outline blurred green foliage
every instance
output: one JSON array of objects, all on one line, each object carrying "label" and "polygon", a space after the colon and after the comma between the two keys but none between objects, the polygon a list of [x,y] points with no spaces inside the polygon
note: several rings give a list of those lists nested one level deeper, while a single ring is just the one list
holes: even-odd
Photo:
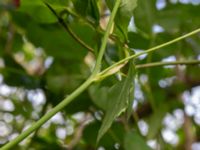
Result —
[{"label": "blurred green foliage", "polygon": [[[42,116],[69,94],[81,85],[88,77],[94,65],[97,54],[109,15],[115,1],[111,0],[102,1],[98,0],[44,0],[51,6],[78,38],[94,50],[94,53],[90,52],[67,32],[56,17],[42,0],[20,0],[20,6],[15,6],[14,1],[0,1],[0,76],[2,80],[0,84],[0,121],[2,125],[0,129],[7,131],[0,133],[0,145],[3,145],[21,132]],[[192,117],[188,117],[185,111],[186,104],[183,99],[183,93],[192,89],[200,84],[200,66],[177,66],[169,68],[163,67],[147,68],[135,71],[131,63],[114,75],[91,86],[71,103],[56,117],[48,122],[14,149],[59,150],[57,149],[92,150],[100,147],[110,150],[118,149],[123,150],[151,150],[146,141],[155,140],[158,148],[166,150],[171,149],[183,149],[192,143],[188,143],[188,130],[191,134],[193,143],[199,141],[200,133],[199,124]],[[196,4],[190,3],[173,2],[169,0],[164,1],[148,0],[138,0],[137,5],[135,0],[123,0],[120,8],[115,19],[115,25],[107,47],[103,63],[103,69],[128,55],[124,47],[128,47],[135,52],[144,50],[168,41],[200,27],[200,2]],[[134,60],[134,64],[143,64],[162,60],[170,56],[178,60],[188,60],[200,58],[200,33],[191,37],[161,49],[153,54]],[[176,110],[184,112],[183,121],[180,128],[173,131],[180,140],[175,144],[168,142],[162,134],[162,130],[166,128],[162,122],[167,114],[172,114]],[[134,103],[133,112],[129,118],[125,112],[121,114],[128,104],[132,106],[133,93],[135,93]],[[148,134],[143,134],[138,130],[142,128],[139,123],[141,120],[146,122],[148,129]],[[105,113],[105,119],[101,130],[103,138],[96,144],[97,136]],[[130,91],[130,87],[136,91]]]}]

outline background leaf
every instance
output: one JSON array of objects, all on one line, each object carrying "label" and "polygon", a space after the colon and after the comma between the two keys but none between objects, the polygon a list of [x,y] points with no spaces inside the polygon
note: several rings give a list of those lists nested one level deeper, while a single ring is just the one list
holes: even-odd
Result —
[{"label": "background leaf", "polygon": [[125,150],[134,150],[132,149],[137,150],[151,150],[151,148],[147,145],[145,141],[137,132],[131,131],[132,132],[128,132],[125,136],[124,142],[124,146]]}]

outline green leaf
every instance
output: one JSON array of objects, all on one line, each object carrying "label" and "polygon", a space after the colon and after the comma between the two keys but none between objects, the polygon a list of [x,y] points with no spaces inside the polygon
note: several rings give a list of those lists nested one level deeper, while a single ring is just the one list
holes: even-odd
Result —
[{"label": "green leaf", "polygon": [[[25,15],[21,13],[12,13],[14,20],[17,25],[24,29],[25,35],[29,41],[35,45],[37,47],[41,47],[45,50],[47,54],[55,57],[66,58],[72,60],[72,59],[76,60],[82,58],[86,55],[87,51],[87,49],[85,48],[72,38],[70,34],[63,29],[60,25],[56,24],[39,24],[33,20],[29,20],[25,25],[23,21],[29,18]],[[96,42],[94,37],[96,36],[96,32],[89,26],[88,25],[83,23],[84,22],[78,22],[74,21],[69,25],[70,27],[77,36],[83,41],[87,43],[92,47],[95,43]]]},{"label": "green leaf", "polygon": [[134,32],[129,32],[128,35],[129,41],[128,46],[129,44],[129,47],[137,49],[148,49],[150,44],[150,39],[149,39],[142,35]]},{"label": "green leaf", "polygon": [[88,99],[90,99],[90,97],[88,93],[89,92],[84,92],[68,105],[65,108],[65,113],[66,111],[67,115],[72,114],[74,114],[78,112],[82,112],[86,111],[85,112],[89,111],[89,107],[90,109],[92,105],[92,102]]},{"label": "green leaf", "polygon": [[[113,145],[117,143],[120,143],[118,144],[122,145],[125,133],[124,127],[121,123],[115,122],[117,123],[113,123],[111,130],[105,134],[104,138],[100,141],[99,145],[103,146],[106,150],[114,150]],[[86,127],[83,132],[83,135],[84,143],[88,143],[86,144],[90,145],[90,150],[93,147],[96,147],[96,140],[98,132],[98,128],[99,129],[101,124],[100,123],[99,121],[95,121],[86,126]],[[97,148],[93,148],[95,149]]]},{"label": "green leaf", "polygon": [[[187,29],[191,30],[195,28],[198,28],[200,24],[199,17],[199,13],[200,5],[193,5],[189,4],[187,5],[180,3],[176,3],[178,4],[168,4],[167,7],[166,7],[160,11],[159,12],[157,17],[155,18],[159,25],[160,25],[165,28],[166,31],[169,32],[173,33],[174,32],[179,32],[179,30],[186,30],[181,28],[186,25]],[[174,17],[175,16],[177,17]]]},{"label": "green leaf", "polygon": [[[137,4],[137,0],[121,0],[121,3],[117,14],[115,18],[115,22],[117,27],[121,31],[125,38],[126,39],[128,39],[127,35],[128,27],[130,20],[133,15],[133,10],[136,8]],[[115,2],[114,0],[106,0],[106,2],[109,8],[112,10],[113,7]]]},{"label": "green leaf", "polygon": [[124,146],[125,150],[151,150],[151,148],[147,145],[145,140],[136,132],[133,131],[128,133],[125,135],[124,144]]},{"label": "green leaf", "polygon": [[99,23],[100,17],[99,9],[98,6],[97,2],[99,1],[95,0],[90,0],[90,8],[91,16],[95,19],[97,23]]},{"label": "green leaf", "polygon": [[110,88],[108,92],[108,96],[109,100],[108,99],[106,114],[103,121],[102,125],[99,131],[97,140],[98,142],[111,126],[113,121],[123,112],[124,112],[131,103],[130,96],[132,94],[133,90],[132,89],[134,85],[134,68],[132,64],[130,62],[130,65],[127,77]]},{"label": "green leaf", "polygon": [[[66,93],[70,93],[80,85],[84,80],[85,79],[83,73],[82,75],[81,69],[87,69],[83,64],[82,66],[83,60],[76,60],[76,61],[72,59],[72,60],[63,59],[59,58],[55,58],[53,63],[46,73],[46,77],[45,75],[47,81],[46,83],[49,90],[53,91],[54,93],[58,93],[62,92]],[[69,65],[70,64],[72,65]]]},{"label": "green leaf", "polygon": [[[15,86],[24,87],[28,89],[32,89],[37,88],[40,86],[40,78],[32,76],[30,76],[22,66],[17,62],[16,61],[13,57],[13,56],[8,54],[4,54],[3,56],[5,65],[5,68],[0,68],[0,72],[4,77],[4,82],[9,85],[11,86]],[[14,81],[13,79],[14,76]]]},{"label": "green leaf", "polygon": [[90,87],[89,90],[91,97],[91,99],[94,103],[96,105],[100,108],[104,110],[107,110],[107,100],[108,96],[107,91],[108,91],[108,87],[101,87],[98,85],[94,85]]},{"label": "green leaf", "polygon": [[91,21],[93,21],[97,24],[99,23],[100,15],[98,5],[98,1],[96,0],[84,0],[86,1],[78,0],[74,0],[74,5],[77,12],[78,13],[82,16]]},{"label": "green leaf", "polygon": [[52,23],[57,22],[57,19],[50,11],[45,5],[42,0],[36,0],[32,1],[28,0],[22,0],[21,3],[21,5],[19,9],[20,12],[26,13],[36,20],[37,22],[44,23]]},{"label": "green leaf", "polygon": [[136,27],[145,32],[146,33],[151,34],[152,32],[152,27],[155,21],[156,16],[155,18],[156,7],[155,9],[156,0],[139,0],[138,2],[138,6],[135,10],[134,14],[134,18]]}]

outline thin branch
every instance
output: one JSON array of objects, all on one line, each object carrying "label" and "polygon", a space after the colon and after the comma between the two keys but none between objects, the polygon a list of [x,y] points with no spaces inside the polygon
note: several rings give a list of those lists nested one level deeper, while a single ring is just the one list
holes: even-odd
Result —
[{"label": "thin branch", "polygon": [[152,67],[156,67],[168,65],[193,65],[200,64],[200,60],[189,60],[191,61],[187,60],[189,61],[180,61],[166,62],[157,62],[145,64],[136,65],[136,68],[139,69]]},{"label": "thin branch", "polygon": [[[68,96],[51,110],[38,120],[38,121],[31,125],[31,127],[26,130],[14,139],[8,143],[4,145],[1,149],[2,150],[6,150],[10,149],[19,143],[33,132],[40,127],[57,113],[60,111],[78,96],[84,91],[88,88],[88,86],[92,84],[94,80],[94,78],[97,74],[98,73],[101,66],[101,63],[103,55],[104,54],[108,38],[112,25],[114,21],[114,18],[117,12],[117,10],[120,4],[121,0],[116,0],[108,25],[104,36],[102,44],[100,50],[97,60],[97,62],[94,70],[90,77],[81,85],[72,93]],[[57,16],[58,20],[60,18],[61,20],[58,22],[64,23],[63,20],[58,16]],[[56,16],[57,15],[53,9],[50,11],[54,12]],[[48,3],[47,6],[49,6]],[[49,7],[50,9],[52,8],[50,7]]]},{"label": "thin branch", "polygon": [[[94,53],[94,50],[80,39],[71,29],[64,21],[61,16],[58,16],[55,10],[46,2],[44,2],[47,6],[52,12],[56,17],[61,25],[64,27],[67,32],[69,32],[70,35],[80,44],[91,52]],[[97,27],[95,24],[79,15],[74,12],[66,7],[65,6],[65,11],[64,9],[63,13],[66,12],[73,16],[74,17],[81,19],[81,21],[83,21],[88,25],[89,25],[100,34],[104,35],[105,34],[105,30],[99,26]],[[122,46],[124,49],[125,47],[125,43],[122,42],[117,36],[117,35],[110,33],[109,35],[109,39],[116,42]]]},{"label": "thin branch", "polygon": [[[65,7],[63,12],[62,13],[62,14],[67,13],[71,15],[76,18],[77,18],[85,23],[90,26],[94,28],[93,29],[97,31],[99,34],[104,35],[105,31],[101,26],[98,26],[97,28],[96,24],[95,24],[91,21],[87,19],[86,19],[80,15],[66,7]],[[120,37],[116,37],[118,36],[112,33],[110,33],[109,36],[110,39],[118,43],[120,43],[124,48],[125,44],[118,38]]]},{"label": "thin branch", "polygon": [[[107,68],[101,72],[100,72],[98,76],[102,76],[102,75],[106,74],[110,70],[122,64],[127,61],[128,61],[133,58],[136,58],[144,54],[147,54],[155,51],[159,49],[170,45],[184,39],[200,32],[200,28],[199,28],[191,32],[189,32],[189,33],[179,37],[167,42],[154,47],[146,50],[142,52],[129,56],[119,61],[111,66]],[[97,78],[98,79],[100,77],[97,77]]]},{"label": "thin branch", "polygon": [[55,16],[58,20],[58,21],[64,28],[71,36],[76,41],[85,48],[89,50],[89,51],[93,53],[95,51],[83,41],[76,35],[68,25],[69,24],[66,24],[64,20],[63,21],[63,17],[62,19],[51,6],[46,2],[43,3],[50,9],[50,10]]},{"label": "thin branch", "polygon": [[106,47],[107,42],[109,37],[109,35],[111,31],[111,29],[114,23],[114,19],[118,9],[120,5],[121,0],[116,0],[111,15],[107,26],[106,31],[103,38],[100,50],[99,51],[99,52],[95,66],[93,74],[97,74],[100,71],[101,67],[102,60]]}]

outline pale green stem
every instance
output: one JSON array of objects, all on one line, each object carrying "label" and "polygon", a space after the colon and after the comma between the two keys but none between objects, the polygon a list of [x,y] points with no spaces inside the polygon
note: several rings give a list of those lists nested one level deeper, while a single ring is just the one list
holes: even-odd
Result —
[{"label": "pale green stem", "polygon": [[155,67],[169,65],[191,65],[200,64],[200,60],[186,60],[188,61],[184,60],[186,61],[180,61],[166,62],[157,62],[145,64],[136,65],[136,68],[139,69],[146,68]]},{"label": "pale green stem", "polygon": [[8,143],[1,148],[1,150],[6,150],[10,149],[20,142],[41,126],[52,117],[58,112],[61,110],[69,103],[73,100],[79,95],[91,84],[93,80],[90,78],[85,82],[76,90],[70,95],[68,96],[61,102],[46,114],[39,120],[33,124],[32,125],[32,126],[23,132],[13,140]]},{"label": "pale green stem", "polygon": [[112,25],[114,21],[114,18],[117,12],[117,10],[120,4],[121,0],[116,0],[113,10],[110,17],[109,21],[102,43],[97,60],[97,62],[94,70],[91,76],[78,88],[71,94],[67,97],[61,102],[46,114],[39,120],[35,123],[29,128],[22,133],[13,140],[8,143],[1,148],[1,150],[6,150],[10,149],[20,142],[28,136],[33,132],[40,127],[52,117],[58,112],[62,110],[65,106],[73,100],[85,90],[94,80],[93,80],[95,75],[98,73],[101,67],[101,63],[105,50],[107,42]]},{"label": "pale green stem", "polygon": [[[1,150],[6,150],[10,149],[14,146],[20,142],[42,125],[58,112],[61,110],[69,103],[73,100],[85,90],[93,81],[96,77],[95,77],[99,71],[101,67],[101,62],[105,51],[106,45],[111,28],[114,20],[114,15],[115,17],[118,8],[120,4],[120,0],[117,0],[113,9],[110,19],[113,21],[109,21],[107,29],[105,35],[103,39],[102,45],[98,56],[96,65],[94,71],[90,77],[77,89],[70,95],[67,97],[50,111],[39,120],[13,140],[8,143],[1,148]],[[115,67],[122,63],[123,63],[131,59],[139,56],[143,54],[152,52],[160,48],[164,47],[181,40],[199,32],[200,32],[200,29],[198,29],[185,35],[168,42],[150,49],[146,51],[133,55],[129,56],[108,68],[101,72],[100,74],[102,74]]]},{"label": "pale green stem", "polygon": [[94,70],[93,74],[95,74],[99,72],[101,68],[102,59],[105,51],[106,49],[106,45],[109,38],[109,35],[111,31],[111,29],[114,23],[114,18],[120,5],[121,0],[116,0],[114,7],[112,11],[112,13],[109,20],[106,31],[103,38],[100,50],[99,51],[99,55],[98,55]]},{"label": "pale green stem", "polygon": [[127,61],[133,58],[135,58],[144,54],[145,54],[155,51],[159,49],[170,45],[181,40],[193,35],[199,32],[200,32],[200,28],[198,29],[197,29],[189,33],[177,38],[170,41],[154,47],[142,52],[129,56],[123,59],[109,67],[104,70],[100,73],[99,72],[99,76],[103,75],[104,74],[110,70],[121,64],[122,64]]}]

